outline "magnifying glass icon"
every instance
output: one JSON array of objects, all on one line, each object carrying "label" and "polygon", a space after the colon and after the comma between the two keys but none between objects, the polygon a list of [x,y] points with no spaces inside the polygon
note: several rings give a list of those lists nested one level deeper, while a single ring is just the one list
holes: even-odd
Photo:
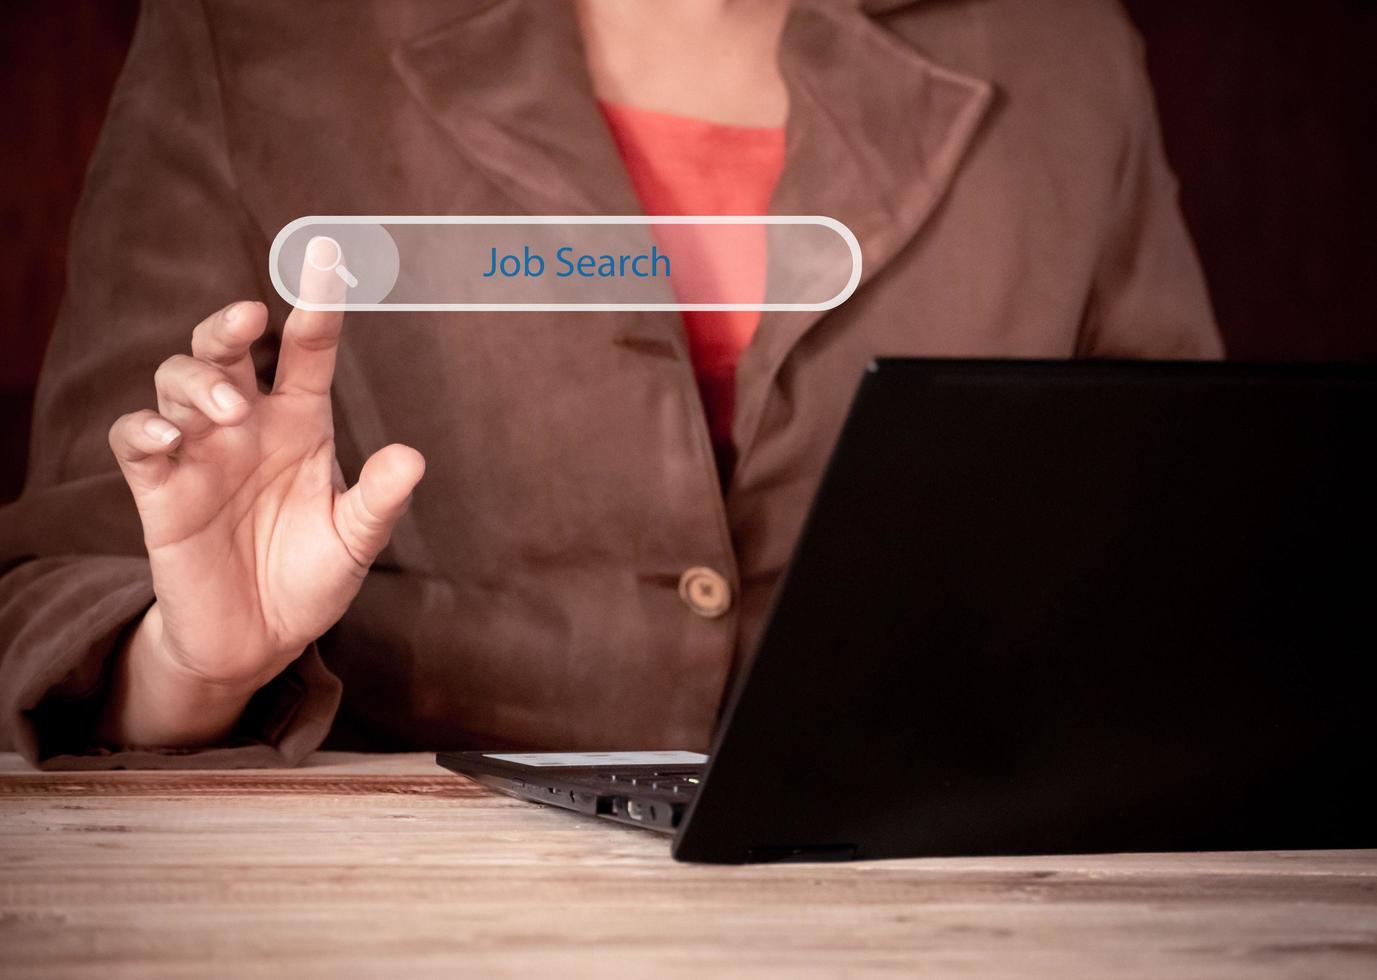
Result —
[{"label": "magnifying glass icon", "polygon": [[[358,280],[343,263],[342,248],[336,240],[327,236],[317,236],[308,243],[306,251],[306,260],[316,269],[323,272],[332,271],[352,289],[359,285]],[[328,260],[324,257],[332,254],[333,258]]]}]

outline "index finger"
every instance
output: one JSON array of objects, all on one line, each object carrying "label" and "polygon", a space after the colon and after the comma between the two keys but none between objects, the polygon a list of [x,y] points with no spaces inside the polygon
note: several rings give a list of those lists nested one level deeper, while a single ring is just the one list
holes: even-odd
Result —
[{"label": "index finger", "polygon": [[[286,319],[273,388],[274,392],[294,391],[321,395],[329,393],[343,318],[342,311],[309,310],[297,306]],[[342,249],[334,239],[318,235],[308,243],[302,268],[300,298],[312,304],[335,304],[344,302],[346,287],[345,279],[335,270],[343,263]]]}]

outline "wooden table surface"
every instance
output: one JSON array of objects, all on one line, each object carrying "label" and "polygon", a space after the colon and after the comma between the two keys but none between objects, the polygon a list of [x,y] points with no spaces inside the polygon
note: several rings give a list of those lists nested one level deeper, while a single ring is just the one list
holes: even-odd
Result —
[{"label": "wooden table surface", "polygon": [[296,771],[37,773],[0,754],[0,977],[367,976],[652,975],[1090,977],[1377,977],[1377,851],[918,860],[850,864],[719,867],[676,865],[662,837],[496,796],[440,769],[426,755],[364,756],[326,753]]}]

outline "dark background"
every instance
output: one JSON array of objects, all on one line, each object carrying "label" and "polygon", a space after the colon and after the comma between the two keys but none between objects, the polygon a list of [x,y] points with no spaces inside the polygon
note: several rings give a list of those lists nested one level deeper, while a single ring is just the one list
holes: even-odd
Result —
[{"label": "dark background", "polygon": [[[1124,0],[1147,41],[1169,155],[1182,181],[1182,207],[1199,246],[1230,355],[1243,360],[1377,360],[1377,303],[1373,297],[1377,207],[1370,182],[1377,179],[1373,126],[1377,76],[1377,3],[1372,0]],[[137,16],[137,0],[6,0],[0,10],[0,89],[9,122],[0,152],[5,261],[0,283],[0,501],[16,495],[22,480],[32,389],[62,289],[67,231],[89,156]]]}]

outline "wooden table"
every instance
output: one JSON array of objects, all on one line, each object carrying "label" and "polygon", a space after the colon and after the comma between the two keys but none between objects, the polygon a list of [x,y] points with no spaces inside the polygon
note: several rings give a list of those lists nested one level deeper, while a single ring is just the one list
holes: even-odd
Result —
[{"label": "wooden table", "polygon": [[782,977],[890,975],[1101,977],[1377,977],[1377,851],[974,859],[726,868],[674,864],[662,837],[492,795],[434,765],[432,757],[319,754],[303,769],[278,771],[38,773],[0,754],[0,977],[320,976],[751,975]]}]

